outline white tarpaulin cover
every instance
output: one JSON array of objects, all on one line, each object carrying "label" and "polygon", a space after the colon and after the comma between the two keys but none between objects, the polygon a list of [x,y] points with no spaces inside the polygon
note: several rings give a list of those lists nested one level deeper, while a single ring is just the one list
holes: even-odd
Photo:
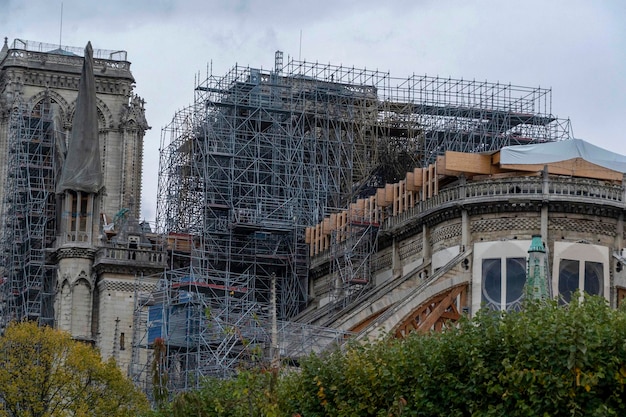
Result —
[{"label": "white tarpaulin cover", "polygon": [[561,141],[538,144],[511,146],[503,147],[500,152],[500,165],[517,164],[542,164],[559,162],[579,158],[581,158],[590,163],[604,167],[617,172],[626,173],[626,156],[615,153],[591,144],[580,139],[571,139]]}]

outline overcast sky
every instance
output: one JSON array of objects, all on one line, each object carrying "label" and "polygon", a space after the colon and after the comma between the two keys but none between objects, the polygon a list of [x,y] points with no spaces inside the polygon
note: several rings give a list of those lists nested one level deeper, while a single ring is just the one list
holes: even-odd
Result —
[{"label": "overcast sky", "polygon": [[522,1],[422,0],[353,1],[243,0],[106,0],[0,0],[0,36],[52,43],[82,47],[90,40],[96,49],[126,50],[136,82],[136,93],[145,99],[148,122],[152,127],[145,139],[142,214],[149,222],[155,218],[158,156],[162,128],[170,122],[174,112],[192,103],[195,77],[205,78],[209,62],[214,74],[222,74],[235,64],[272,69],[274,62],[274,52],[282,49],[286,63],[288,56],[313,61],[388,71],[395,78],[414,74],[481,80],[552,89],[552,114],[571,119],[574,136],[625,155],[626,105],[626,0],[526,0]]}]

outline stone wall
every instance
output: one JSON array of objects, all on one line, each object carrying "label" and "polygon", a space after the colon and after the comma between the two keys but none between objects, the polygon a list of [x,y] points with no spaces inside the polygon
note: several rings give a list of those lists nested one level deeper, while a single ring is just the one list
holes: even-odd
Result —
[{"label": "stone wall", "polygon": [[494,213],[472,216],[470,220],[470,233],[472,242],[483,241],[490,241],[499,240],[503,238],[510,239],[529,239],[534,234],[540,233],[541,229],[541,224],[540,213],[536,212],[519,212],[515,213]]},{"label": "stone wall", "polygon": [[[554,253],[555,244],[561,248],[563,243],[574,245],[571,253],[580,255],[581,262],[595,262],[601,258],[606,274],[603,283],[603,294],[616,306],[617,285],[624,290],[626,262],[619,262],[613,257],[623,249],[626,230],[622,216],[626,208],[626,185],[613,182],[553,175],[541,176],[500,178],[496,182],[486,178],[464,184],[462,192],[456,184],[440,190],[438,195],[429,200],[416,202],[416,206],[401,214],[384,220],[379,241],[379,251],[374,257],[376,285],[380,287],[396,279],[402,279],[418,269],[426,274],[431,274],[462,252],[473,249],[475,243],[492,243],[494,248],[507,246],[498,242],[509,242],[516,247],[515,256],[524,256],[532,235],[543,234],[548,254]],[[480,306],[480,288],[469,287],[469,296],[474,298],[474,307]],[[585,245],[592,245],[602,256],[585,258]],[[474,256],[460,260],[470,270],[477,268]],[[423,230],[427,235],[428,246],[424,247]],[[317,280],[326,280],[325,276],[318,276]],[[553,278],[553,286],[559,282]]]}]

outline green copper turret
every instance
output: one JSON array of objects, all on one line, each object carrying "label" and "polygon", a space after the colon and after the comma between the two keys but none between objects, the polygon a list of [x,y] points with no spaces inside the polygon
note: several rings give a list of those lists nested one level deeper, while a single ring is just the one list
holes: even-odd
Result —
[{"label": "green copper turret", "polygon": [[528,250],[527,280],[526,283],[526,296],[531,299],[548,299],[552,297],[548,259],[545,248],[540,235],[533,235],[531,244]]}]

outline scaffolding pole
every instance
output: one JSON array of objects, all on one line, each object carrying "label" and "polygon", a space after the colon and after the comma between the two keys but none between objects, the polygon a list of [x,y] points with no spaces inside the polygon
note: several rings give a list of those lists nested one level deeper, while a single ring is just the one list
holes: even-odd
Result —
[{"label": "scaffolding pole", "polygon": [[43,325],[54,325],[53,299],[55,287],[55,266],[49,262],[48,252],[55,238],[55,218],[56,134],[51,106],[44,101],[33,107],[25,105],[18,106],[12,113],[9,121],[7,178],[5,186],[3,251],[4,265],[2,288],[2,324],[4,328],[11,320],[34,320]]},{"label": "scaffolding pole", "polygon": [[[162,391],[172,394],[200,388],[204,379],[208,377],[224,378],[233,376],[238,368],[253,366],[270,366],[271,360],[279,357],[284,361],[294,362],[313,352],[320,353],[332,346],[338,346],[351,335],[347,332],[273,319],[268,309],[259,309],[259,304],[249,297],[254,294],[242,280],[238,285],[227,288],[198,276],[192,277],[176,271],[157,276],[137,277],[136,288],[132,361],[129,376],[151,396],[156,386]],[[272,347],[272,327],[275,323],[276,345]],[[161,346],[164,350],[158,353],[156,346]]]},{"label": "scaffolding pole", "polygon": [[348,213],[348,221],[344,228],[336,228],[331,233],[329,280],[329,301],[338,309],[344,308],[374,285],[372,273],[376,268],[372,265],[377,249],[378,234],[380,225],[370,216],[365,216],[362,210],[352,210]]}]

